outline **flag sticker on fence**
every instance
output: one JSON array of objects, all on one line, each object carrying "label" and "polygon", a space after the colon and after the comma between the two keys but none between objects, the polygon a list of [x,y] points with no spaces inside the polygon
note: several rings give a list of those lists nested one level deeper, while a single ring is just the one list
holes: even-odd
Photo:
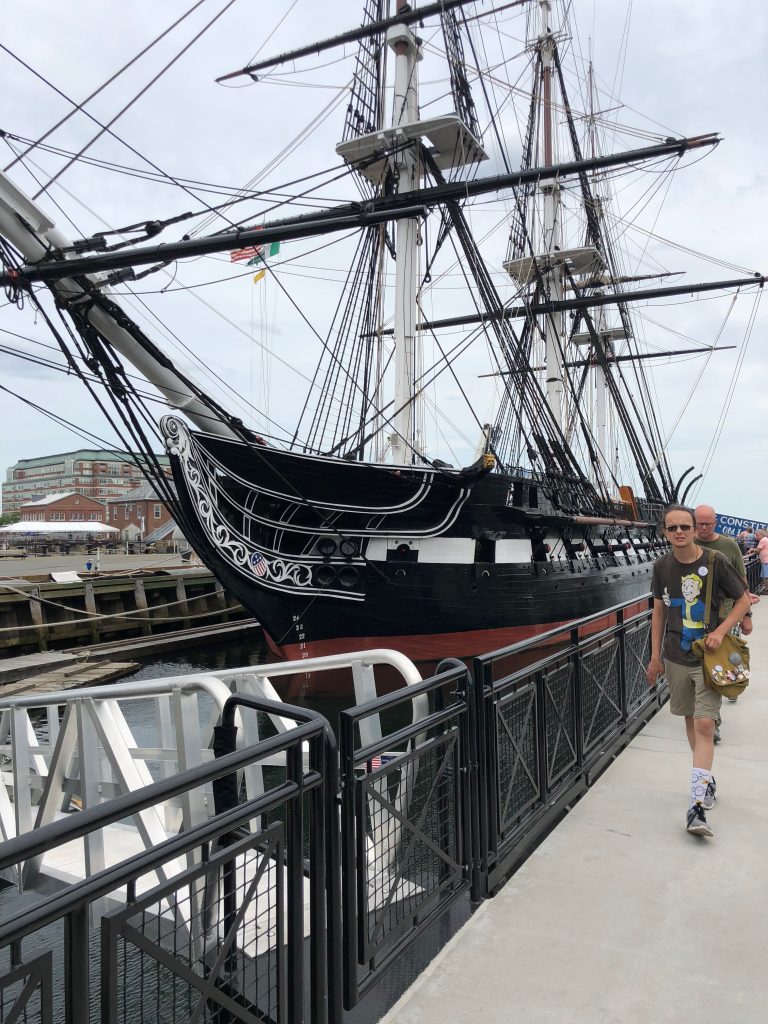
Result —
[{"label": "flag sticker on fence", "polygon": [[395,753],[386,753],[372,757],[370,760],[371,771],[375,771],[383,766],[396,759],[398,755]]},{"label": "flag sticker on fence", "polygon": [[260,577],[264,577],[267,573],[268,569],[268,564],[265,558],[258,552],[254,552],[250,557],[250,565],[255,574]]}]

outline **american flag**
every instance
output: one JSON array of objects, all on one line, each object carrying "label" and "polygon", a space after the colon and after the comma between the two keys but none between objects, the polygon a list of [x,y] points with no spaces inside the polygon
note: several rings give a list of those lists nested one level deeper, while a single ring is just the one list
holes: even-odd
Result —
[{"label": "american flag", "polygon": [[388,754],[384,754],[375,756],[370,759],[371,771],[378,769],[395,759],[399,755],[392,753]]},{"label": "american flag", "polygon": [[259,245],[250,246],[240,249],[235,250],[230,252],[230,262],[239,262],[248,261],[256,257],[261,255],[262,247],[259,243]]},{"label": "american flag", "polygon": [[257,576],[262,577],[266,575],[268,570],[268,565],[266,559],[258,552],[254,552],[250,558],[250,564],[252,569]]}]

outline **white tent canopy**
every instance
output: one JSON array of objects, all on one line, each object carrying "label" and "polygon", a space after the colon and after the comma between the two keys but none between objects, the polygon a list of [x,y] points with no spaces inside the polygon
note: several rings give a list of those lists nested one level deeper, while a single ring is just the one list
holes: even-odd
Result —
[{"label": "white tent canopy", "polygon": [[51,535],[85,534],[96,535],[111,535],[119,533],[118,529],[98,521],[88,522],[43,522],[21,521],[0,528],[0,535],[32,535],[36,536]]}]

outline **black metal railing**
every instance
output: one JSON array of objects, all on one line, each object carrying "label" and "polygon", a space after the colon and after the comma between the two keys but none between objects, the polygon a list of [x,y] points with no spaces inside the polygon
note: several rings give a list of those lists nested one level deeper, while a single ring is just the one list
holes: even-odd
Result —
[{"label": "black metal railing", "polygon": [[461,663],[455,663],[425,682],[340,713],[340,744],[344,912],[345,1006],[352,1007],[374,985],[407,944],[413,943],[454,898],[469,889],[469,752],[468,669]]},{"label": "black metal railing", "polygon": [[[67,888],[0,927],[0,1019],[83,1024],[100,1001],[102,1024],[192,1020],[221,1024],[237,1021],[312,1022],[323,1024],[340,1020],[340,971],[337,954],[338,881],[325,845],[329,833],[329,809],[336,800],[334,743],[327,721],[317,714],[273,702],[239,698],[230,702],[295,719],[295,728],[162,781],[5,842],[0,853],[0,871],[18,867],[84,835],[131,818],[169,798],[183,796],[206,783],[230,782],[243,767],[282,755],[285,759],[284,779],[261,796],[228,806],[217,797],[216,812],[209,820]],[[309,950],[309,984],[305,986],[305,945]],[[304,830],[311,836],[309,857],[305,859]],[[309,904],[308,944],[305,940],[305,902]],[[303,746],[309,746],[308,768],[303,769]],[[274,813],[283,819],[263,824]]]},{"label": "black metal railing", "polygon": [[762,577],[762,565],[757,555],[754,554],[744,558],[745,569],[749,590],[754,593],[762,593],[765,583]]},{"label": "black metal railing", "polygon": [[[341,1024],[349,1010],[356,1022],[379,1017],[428,958],[482,899],[492,895],[666,698],[665,686],[649,688],[644,674],[649,655],[651,601],[644,597],[476,659],[470,672],[462,662],[443,662],[434,677],[340,714],[338,751],[328,723],[315,713],[238,693],[227,702],[214,741],[215,760],[10,840],[0,849],[0,872],[35,865],[46,852],[118,823],[136,821],[164,801],[213,785],[211,818],[52,895],[0,925],[0,1021],[124,1024],[163,1021]],[[249,713],[293,718],[294,728],[237,751],[235,722]],[[256,796],[242,784],[243,770],[261,765],[266,792]]]},{"label": "black metal railing", "polygon": [[[473,889],[477,896],[489,895],[520,863],[650,716],[655,713],[665,696],[664,685],[649,689],[644,670],[650,655],[651,602],[646,599],[608,609],[570,625],[475,659],[474,666],[478,753],[478,821]],[[533,663],[499,673],[498,668],[529,656],[533,650],[539,655]]]}]

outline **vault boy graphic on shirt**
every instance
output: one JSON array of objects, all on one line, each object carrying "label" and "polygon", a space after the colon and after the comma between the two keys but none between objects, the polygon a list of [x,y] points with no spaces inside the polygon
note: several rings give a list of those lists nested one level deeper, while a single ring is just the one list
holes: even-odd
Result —
[{"label": "vault boy graphic on shirt", "polygon": [[664,587],[663,596],[664,604],[668,607],[680,607],[682,618],[682,631],[680,645],[682,651],[690,652],[694,641],[705,636],[705,624],[704,619],[705,605],[700,596],[704,585],[700,575],[693,573],[682,577],[681,583],[682,598],[670,598],[667,587]]}]

